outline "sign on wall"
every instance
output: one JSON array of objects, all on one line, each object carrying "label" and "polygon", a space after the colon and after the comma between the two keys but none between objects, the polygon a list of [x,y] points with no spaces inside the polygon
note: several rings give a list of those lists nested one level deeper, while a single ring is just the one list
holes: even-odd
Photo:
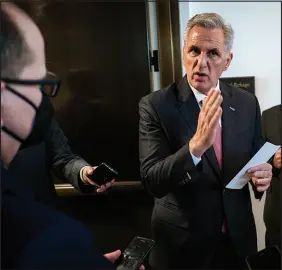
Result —
[{"label": "sign on wall", "polygon": [[220,80],[226,83],[230,84],[235,87],[243,89],[253,94],[255,94],[255,77],[253,76],[250,76],[246,77],[230,77],[220,78]]}]

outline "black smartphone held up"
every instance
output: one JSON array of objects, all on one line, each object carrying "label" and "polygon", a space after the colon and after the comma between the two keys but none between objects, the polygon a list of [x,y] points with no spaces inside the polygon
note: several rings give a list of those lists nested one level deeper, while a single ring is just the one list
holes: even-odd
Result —
[{"label": "black smartphone held up", "polygon": [[155,241],[154,240],[136,236],[129,244],[120,257],[115,263],[117,266],[117,270],[139,270],[140,267],[144,261],[151,251],[155,243]]},{"label": "black smartphone held up", "polygon": [[248,269],[281,269],[281,254],[280,250],[277,246],[273,246],[262,250],[254,254],[249,256],[246,258],[246,262],[248,266]]},{"label": "black smartphone held up", "polygon": [[87,177],[98,185],[101,186],[111,181],[117,177],[118,173],[117,171],[116,171],[106,163],[102,163],[94,170],[92,175],[87,175]]}]

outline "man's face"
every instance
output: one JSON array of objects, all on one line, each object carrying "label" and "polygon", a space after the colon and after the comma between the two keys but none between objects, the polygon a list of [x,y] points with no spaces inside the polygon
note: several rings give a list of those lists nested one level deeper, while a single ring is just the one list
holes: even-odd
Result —
[{"label": "man's face", "polygon": [[205,93],[209,91],[212,87],[216,87],[218,80],[221,75],[223,71],[227,70],[229,66],[232,59],[232,53],[227,53],[224,42],[224,35],[222,29],[208,29],[198,26],[194,26],[189,33],[187,37],[186,43],[183,49],[183,61],[186,71],[187,77],[191,85],[200,92]]},{"label": "man's face", "polygon": [[[4,126],[22,139],[26,139],[31,130],[36,112],[34,108],[27,102],[16,94],[6,88],[9,87],[22,96],[33,103],[38,108],[40,105],[42,97],[42,93],[39,86],[35,86],[6,84],[5,82],[1,81],[1,127]],[[44,45],[42,36],[36,25],[24,14],[16,7],[10,3],[4,2],[2,8],[16,24],[23,35],[25,41],[28,45],[33,56],[34,61],[23,68],[21,73],[14,79],[42,79],[46,73],[44,50]],[[14,157],[20,146],[21,143],[5,132],[1,130],[1,158],[5,164],[8,164]]]}]

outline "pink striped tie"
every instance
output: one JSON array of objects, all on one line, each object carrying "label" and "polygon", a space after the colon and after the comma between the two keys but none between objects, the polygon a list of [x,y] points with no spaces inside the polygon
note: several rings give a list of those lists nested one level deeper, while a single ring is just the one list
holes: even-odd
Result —
[{"label": "pink striped tie", "polygon": [[222,168],[222,130],[219,122],[218,121],[216,128],[216,132],[215,139],[213,145],[216,156],[220,169]]},{"label": "pink striped tie", "polygon": [[[213,146],[216,156],[220,169],[222,169],[222,129],[219,122],[218,121],[216,128],[216,132],[215,139],[213,145]],[[227,226],[226,219],[223,220],[222,231],[224,233],[226,233],[227,229]]]},{"label": "pink striped tie", "polygon": [[[215,139],[213,145],[216,156],[220,169],[222,169],[222,130],[219,122],[217,123]],[[224,233],[226,233],[227,224],[225,219],[223,220],[222,231]]]},{"label": "pink striped tie", "polygon": [[[222,168],[222,130],[219,122],[218,121],[216,128],[216,132],[215,139],[213,145],[216,156],[220,169]],[[205,94],[207,97],[208,93],[208,92],[206,92]],[[201,106],[203,101],[200,102]]]}]

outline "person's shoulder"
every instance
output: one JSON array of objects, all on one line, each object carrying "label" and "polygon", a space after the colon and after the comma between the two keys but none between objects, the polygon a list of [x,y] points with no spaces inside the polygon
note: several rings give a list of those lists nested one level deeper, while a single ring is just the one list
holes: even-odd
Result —
[{"label": "person's shoulder", "polygon": [[[81,223],[56,210],[15,194],[7,194],[5,197],[5,207],[4,211],[5,217],[5,226],[7,233],[13,241],[15,246],[19,247],[13,256],[15,261],[20,268],[33,269],[67,269],[71,268],[84,269],[89,269],[97,267],[104,269],[112,266],[96,248],[93,237],[90,231]],[[16,232],[11,231],[17,224],[21,224],[20,230]],[[6,238],[5,244],[9,242],[9,237]]]},{"label": "person's shoulder", "polygon": [[164,104],[167,102],[171,103],[176,97],[177,83],[173,83],[165,87],[158,90],[152,92],[145,96],[141,99],[141,102],[146,100],[155,105],[160,104]]},{"label": "person's shoulder", "polygon": [[[6,216],[4,222],[8,224],[13,222],[21,224],[21,230],[14,233],[21,235],[27,240],[31,239],[40,233],[55,225],[62,224],[68,224],[68,230],[72,230],[73,227],[86,229],[81,223],[56,210],[49,206],[38,202],[33,199],[27,194],[23,194],[22,192],[12,188],[13,187],[9,186],[2,192],[2,214]],[[65,227],[63,226],[61,230],[60,231]],[[7,179],[4,179],[5,182]]]},{"label": "person's shoulder", "polygon": [[282,105],[280,104],[269,108],[265,110],[264,110],[262,114],[266,116],[274,114],[279,113],[279,110],[281,115],[281,109]]},{"label": "person's shoulder", "polygon": [[221,88],[222,88],[231,95],[234,96],[244,99],[250,100],[254,100],[256,98],[254,94],[251,93],[246,90],[239,88],[227,83],[221,81],[220,84]]},{"label": "person's shoulder", "polygon": [[257,98],[254,94],[251,93],[246,90],[239,88],[233,86],[233,85],[222,82],[220,82],[220,84],[221,90],[225,91],[233,100],[236,104],[240,104],[240,107],[243,108],[250,110],[251,109],[257,108],[259,105]]},{"label": "person's shoulder", "polygon": [[60,217],[55,220],[31,238],[21,253],[18,259],[18,264],[21,268],[32,269],[91,269],[95,268],[104,269],[113,269],[112,265],[104,257],[94,246],[93,237],[88,229],[78,222],[74,220],[64,217]]}]

